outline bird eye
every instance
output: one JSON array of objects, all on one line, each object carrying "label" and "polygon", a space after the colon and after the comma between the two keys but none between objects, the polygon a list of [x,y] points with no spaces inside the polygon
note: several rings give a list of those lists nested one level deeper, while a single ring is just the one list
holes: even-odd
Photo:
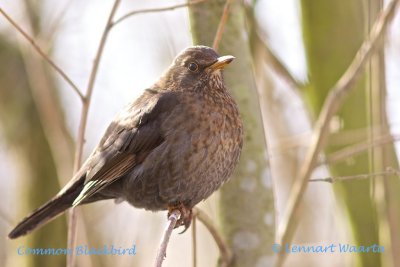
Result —
[{"label": "bird eye", "polygon": [[198,70],[198,65],[196,63],[192,62],[190,64],[189,62],[188,68],[190,71],[195,72]]}]

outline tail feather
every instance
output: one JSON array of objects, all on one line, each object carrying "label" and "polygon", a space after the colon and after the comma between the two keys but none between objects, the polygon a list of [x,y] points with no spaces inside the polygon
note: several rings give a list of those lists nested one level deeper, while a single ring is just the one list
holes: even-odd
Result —
[{"label": "tail feather", "polygon": [[37,209],[33,211],[30,215],[25,218],[10,232],[8,236],[11,240],[19,237],[25,235],[38,227],[44,224],[60,215],[67,209],[71,207],[73,202],[83,188],[84,177],[85,176],[81,177],[61,194],[57,195],[52,199]]}]

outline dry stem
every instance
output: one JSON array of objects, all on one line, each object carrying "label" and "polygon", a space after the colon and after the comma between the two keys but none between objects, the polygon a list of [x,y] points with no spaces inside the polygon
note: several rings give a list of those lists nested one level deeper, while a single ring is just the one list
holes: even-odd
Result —
[{"label": "dry stem", "polygon": [[223,13],[220,20],[216,34],[212,46],[214,50],[218,50],[219,45],[220,41],[222,38],[223,31],[228,18],[229,11],[229,7],[231,3],[231,0],[226,0],[226,2],[224,8]]},{"label": "dry stem", "polygon": [[226,242],[225,242],[223,238],[218,231],[217,228],[209,217],[200,209],[196,207],[193,210],[193,214],[204,225],[210,233],[215,241],[219,249],[221,257],[222,262],[221,267],[226,267],[231,266],[231,265],[233,258],[233,254]]},{"label": "dry stem", "polygon": [[[304,161],[300,171],[299,178],[295,181],[288,204],[278,231],[278,238],[281,244],[287,244],[291,242],[298,224],[300,213],[300,205],[310,177],[317,163],[319,152],[323,149],[326,139],[329,134],[329,122],[333,116],[341,106],[349,92],[354,88],[353,85],[357,80],[370,56],[375,52],[378,42],[384,33],[387,26],[392,19],[395,13],[397,7],[400,2],[399,0],[393,0],[384,11],[381,12],[372,29],[368,39],[364,41],[355,58],[345,73],[331,90],[323,106],[320,114],[313,131],[312,142],[308,150]],[[283,249],[278,255],[276,266],[282,266],[287,255]]]},{"label": "dry stem", "polygon": [[174,10],[174,9],[186,7],[193,5],[195,5],[206,1],[208,0],[194,0],[183,4],[179,4],[171,6],[158,8],[153,8],[138,10],[136,10],[129,12],[113,22],[111,26],[112,27],[113,27],[126,19],[135,15],[147,13],[152,13],[166,11]]},{"label": "dry stem", "polygon": [[255,31],[260,44],[263,46],[265,52],[265,56],[268,63],[271,68],[278,76],[282,78],[287,82],[289,86],[298,90],[302,88],[304,88],[305,85],[298,81],[290,72],[287,68],[271,49],[263,37],[265,34],[262,33],[262,31],[259,26],[254,23],[253,27],[256,27]]},{"label": "dry stem", "polygon": [[357,180],[366,179],[374,177],[380,177],[378,176],[384,177],[394,175],[398,175],[400,174],[400,170],[396,170],[390,167],[388,167],[386,171],[379,172],[373,173],[362,174],[346,176],[341,176],[331,177],[321,178],[311,179],[310,182],[323,182],[334,183],[340,181],[353,180]]},{"label": "dry stem", "polygon": [[333,153],[328,155],[325,160],[320,162],[319,164],[331,164],[342,161],[350,157],[354,156],[363,152],[371,148],[383,146],[390,143],[396,142],[400,140],[400,135],[398,135],[392,136],[391,134],[387,134],[387,135],[377,137],[372,140],[368,142],[363,142],[352,145],[344,148]]}]

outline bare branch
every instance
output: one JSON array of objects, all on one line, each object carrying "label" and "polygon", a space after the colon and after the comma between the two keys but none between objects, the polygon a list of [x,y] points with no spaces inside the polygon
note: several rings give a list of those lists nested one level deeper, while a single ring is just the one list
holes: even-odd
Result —
[{"label": "bare branch", "polygon": [[22,34],[25,39],[30,42],[30,43],[37,52],[42,56],[44,60],[48,62],[53,69],[67,82],[78,95],[82,101],[84,101],[84,97],[83,95],[77,86],[62,69],[55,64],[49,57],[36,43],[33,39],[1,8],[0,7],[0,12],[6,19],[18,32]]},{"label": "bare branch", "polygon": [[118,6],[120,4],[120,0],[115,0],[115,1],[110,14],[105,28],[102,35],[96,55],[94,61],[92,70],[90,75],[87,89],[85,97],[85,103],[83,106],[81,116],[81,122],[80,122],[78,138],[77,149],[75,157],[75,162],[74,166],[76,167],[74,171],[76,172],[79,168],[81,164],[82,152],[83,151],[84,135],[86,128],[88,113],[94,86],[102,54],[103,53],[107,38],[111,28],[112,21]]},{"label": "bare branch", "polygon": [[305,85],[300,82],[291,74],[287,68],[271,49],[269,46],[262,37],[261,31],[257,25],[258,28],[256,33],[260,42],[263,46],[265,50],[265,57],[267,61],[270,64],[268,64],[275,73],[286,81],[291,87],[296,89],[298,90],[304,87]]},{"label": "bare branch", "polygon": [[350,157],[354,156],[363,152],[371,148],[376,147],[382,146],[386,144],[392,143],[398,141],[400,141],[400,135],[397,135],[393,136],[390,134],[382,136],[378,137],[377,137],[372,140],[368,142],[364,142],[355,144],[344,148],[333,153],[328,155],[325,160],[320,162],[319,165],[326,164],[330,164],[342,161]]},{"label": "bare branch", "polygon": [[217,228],[209,217],[200,209],[196,207],[193,210],[193,214],[199,221],[203,223],[203,224],[208,230],[214,239],[220,251],[221,257],[222,262],[221,267],[226,267],[231,266],[233,259],[233,254],[226,242],[225,242],[223,238],[218,231]]},{"label": "bare branch", "polygon": [[219,44],[222,37],[223,31],[228,18],[229,11],[229,7],[231,3],[231,0],[226,0],[226,2],[224,8],[223,13],[220,20],[216,34],[212,46],[214,50],[218,50]]},{"label": "bare branch", "polygon": [[[317,163],[319,153],[324,147],[326,139],[329,134],[329,124],[331,119],[341,106],[347,95],[354,87],[352,86],[357,80],[370,56],[374,53],[377,48],[377,44],[385,32],[387,26],[392,19],[399,4],[400,0],[392,0],[385,10],[381,12],[372,29],[368,39],[364,41],[355,58],[346,71],[336,84],[331,90],[323,106],[313,131],[312,142],[308,150],[304,161],[301,167],[299,176],[296,180],[289,198],[287,207],[278,230],[278,238],[281,244],[285,244],[290,243],[295,233],[298,224],[300,212],[300,205],[310,177]],[[278,255],[276,266],[282,266],[287,255],[282,249]]]},{"label": "bare branch", "polygon": [[[77,140],[77,146],[75,154],[74,167],[74,174],[78,171],[81,165],[82,159],[83,149],[85,138],[84,139],[87,123],[88,113],[91,101],[91,99],[100,62],[104,49],[111,27],[111,25],[117,9],[120,3],[120,0],[115,0],[100,41],[99,45],[94,61],[91,73],[89,79],[88,85],[82,108],[80,121]],[[75,209],[71,209],[69,220],[68,247],[75,247],[76,237],[76,220]],[[76,254],[72,253],[67,256],[67,267],[73,267],[75,260],[75,255]]]},{"label": "bare branch", "polygon": [[56,15],[56,19],[51,22],[51,26],[49,30],[45,33],[41,34],[42,38],[41,39],[45,38],[47,40],[53,40],[54,38],[54,36],[60,27],[67,12],[70,7],[73,3],[73,1],[67,1],[61,9],[61,11]]},{"label": "bare branch", "polygon": [[157,253],[155,264],[154,266],[157,267],[161,267],[164,260],[166,256],[166,252],[169,240],[173,230],[177,222],[181,215],[181,212],[178,210],[173,210],[170,215],[168,219],[169,222],[166,228],[160,244],[159,249]]},{"label": "bare branch", "polygon": [[[69,211],[68,222],[68,230],[67,237],[68,247],[72,248],[75,247],[77,234],[77,212],[73,206]],[[67,259],[66,266],[69,267],[73,267],[75,264],[75,256],[73,255],[67,255]],[[70,254],[75,254],[73,253],[72,253]]]},{"label": "bare branch", "polygon": [[379,172],[366,174],[362,174],[347,176],[343,176],[331,177],[312,179],[308,181],[313,182],[324,182],[333,183],[341,181],[352,180],[357,180],[366,179],[374,177],[383,177],[395,175],[400,175],[400,170],[396,170],[390,167],[388,167],[386,171]]},{"label": "bare branch", "polygon": [[198,4],[206,1],[208,0],[193,0],[183,4],[179,4],[171,6],[158,8],[153,8],[138,10],[132,11],[122,16],[116,20],[111,24],[111,28],[118,24],[130,17],[140,14],[151,13],[167,11],[175,10],[176,9]]}]

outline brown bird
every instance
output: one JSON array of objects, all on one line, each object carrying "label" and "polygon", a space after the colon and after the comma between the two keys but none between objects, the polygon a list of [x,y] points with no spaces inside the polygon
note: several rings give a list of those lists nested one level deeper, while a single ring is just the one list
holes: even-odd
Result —
[{"label": "brown bird", "polygon": [[174,60],[172,64],[156,83],[122,111],[109,126],[100,142],[81,168],[64,188],[53,198],[20,222],[9,234],[9,238],[16,238],[25,234],[42,225],[71,207],[100,200],[111,199],[125,200],[135,207],[154,211],[179,209],[182,214],[177,225],[185,225],[185,230],[190,225],[192,208],[201,201],[206,199],[230,177],[239,159],[243,141],[243,129],[237,105],[223,82],[222,69],[233,60],[233,56],[219,56],[213,49],[205,46],[193,46],[182,51]]}]

